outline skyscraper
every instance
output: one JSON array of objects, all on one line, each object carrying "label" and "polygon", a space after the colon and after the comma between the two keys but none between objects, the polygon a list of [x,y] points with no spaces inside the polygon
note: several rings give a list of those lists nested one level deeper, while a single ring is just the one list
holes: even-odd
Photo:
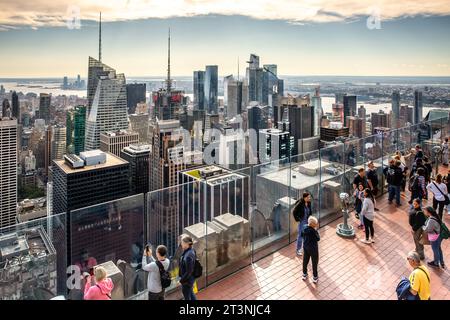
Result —
[{"label": "skyscraper", "polygon": [[393,91],[392,96],[392,109],[393,115],[392,124],[392,128],[394,128],[394,129],[399,127],[400,109],[400,95],[399,91],[395,90],[397,91]]},{"label": "skyscraper", "polygon": [[149,165],[150,149],[150,145],[144,144],[133,144],[124,148],[120,153],[120,157],[130,163],[129,171],[130,189],[132,195],[133,194],[145,193],[149,192],[149,176],[150,172]]},{"label": "skyscraper", "polygon": [[235,80],[234,79],[233,75],[227,75],[229,76],[225,76],[223,80],[223,96],[224,94],[223,102],[225,107],[229,106],[228,105],[228,84],[231,80]]},{"label": "skyscraper", "polygon": [[[354,116],[356,115],[357,103],[357,97],[354,95],[345,95],[343,96],[344,114],[344,121],[346,120],[348,116]],[[347,125],[346,122],[345,125]]]},{"label": "skyscraper", "polygon": [[347,119],[349,134],[353,136],[358,138],[362,138],[365,137],[366,131],[366,126],[365,119],[357,117],[349,116]]},{"label": "skyscraper", "polygon": [[248,99],[247,103],[251,101],[257,101],[262,103],[262,99],[263,77],[263,68],[260,68],[259,63],[259,56],[254,54],[250,54],[250,60],[246,62],[250,65],[246,68],[246,78],[248,89]]},{"label": "skyscraper", "polygon": [[159,120],[152,124],[151,133],[150,174],[150,191],[168,188],[163,191],[151,193],[149,201],[152,209],[152,214],[149,219],[150,225],[150,241],[153,243],[163,243],[173,252],[177,245],[178,223],[178,189],[174,187],[177,183],[177,172],[186,168],[184,161],[184,149],[182,145],[178,145],[182,142],[182,137],[180,133],[180,124],[179,120]]},{"label": "skyscraper", "polygon": [[12,117],[11,112],[10,104],[8,99],[4,99],[2,103],[2,116],[6,118],[7,116],[8,118]]},{"label": "skyscraper", "polygon": [[66,127],[58,124],[52,127],[52,139],[51,156],[51,160],[52,160],[59,159],[57,160],[63,159],[64,154],[66,154]]},{"label": "skyscraper", "polygon": [[44,119],[46,125],[50,124],[51,114],[51,94],[42,93],[40,94],[39,113],[39,117],[40,119]]},{"label": "skyscraper", "polygon": [[50,125],[49,125],[45,128],[44,141],[44,168],[45,176],[48,177],[49,171],[49,167],[51,166],[52,160],[52,129]]},{"label": "skyscraper", "polygon": [[204,87],[205,83],[205,71],[194,71],[193,76],[193,98],[194,110],[203,110],[205,109],[204,104],[205,92]]},{"label": "skyscraper", "polygon": [[121,152],[123,148],[127,147],[132,144],[137,144],[139,141],[139,137],[138,133],[126,130],[119,130],[121,131],[109,132],[111,131],[105,132],[100,134],[100,150],[104,152],[108,152],[120,157]]},{"label": "skyscraper", "polygon": [[127,104],[128,114],[134,114],[138,103],[145,103],[146,101],[146,84],[144,83],[134,83],[130,84],[126,84],[127,99]]},{"label": "skyscraper", "polygon": [[358,117],[362,119],[366,120],[366,110],[364,106],[362,105],[361,105],[358,110]]},{"label": "skyscraper", "polygon": [[415,90],[414,93],[414,124],[418,124],[423,118],[423,113],[422,115],[423,109],[423,105],[422,92],[418,90]]},{"label": "skyscraper", "polygon": [[227,115],[228,119],[230,119],[241,113],[244,105],[243,102],[243,82],[233,79],[229,79],[227,82]]},{"label": "skyscraper", "polygon": [[290,136],[289,131],[283,131],[279,129],[261,129],[259,132],[259,143],[260,141],[259,154],[261,163],[272,162],[272,161],[283,160],[289,159],[292,154],[294,150],[294,138]]},{"label": "skyscraper", "polygon": [[389,114],[385,113],[382,109],[377,113],[372,113],[371,116],[372,134],[376,133],[375,129],[378,128],[390,128],[391,121]]},{"label": "skyscraper", "polygon": [[17,137],[18,133],[17,128],[17,119],[2,117],[0,120],[0,162],[1,166],[0,175],[0,228],[16,224],[17,189]]},{"label": "skyscraper", "polygon": [[53,213],[55,214],[68,212],[76,209],[93,205],[127,196],[129,195],[128,167],[129,165],[127,161],[108,153],[104,153],[99,150],[94,150],[80,153],[80,156],[66,155],[63,160],[55,160],[52,167],[53,175]]},{"label": "skyscraper", "polygon": [[255,106],[248,106],[247,108],[248,130],[253,130],[256,135],[257,141],[256,146],[257,150],[251,150],[252,154],[251,156],[256,157],[259,159],[258,153],[259,145],[259,132],[261,129],[265,129],[269,127],[268,126],[267,120],[264,114],[262,107],[258,105],[253,105]]},{"label": "skyscraper", "polygon": [[145,114],[133,114],[129,115],[129,129],[139,134],[139,142],[142,143],[148,143],[149,139],[148,133],[149,127],[149,117],[148,113],[143,113]]},{"label": "skyscraper", "polygon": [[17,94],[15,90],[14,92],[13,90],[11,98],[12,110],[12,117],[16,118],[19,124],[21,123],[21,119],[20,108],[19,99]]},{"label": "skyscraper", "polygon": [[311,103],[314,108],[314,134],[315,136],[320,135],[321,120],[323,115],[322,102],[320,95],[320,86],[315,88],[315,93],[311,100]]},{"label": "skyscraper", "polygon": [[[100,144],[100,133],[108,131],[115,131],[128,128],[126,93],[126,83],[124,74],[116,74],[115,70],[105,65],[89,56],[89,69],[94,68],[96,74],[99,75],[95,81],[96,85],[95,94],[87,114],[85,146],[86,150],[94,150],[99,148]],[[90,94],[88,87],[88,100]]]},{"label": "skyscraper", "polygon": [[208,113],[213,114],[218,114],[218,65],[208,65],[206,67],[204,83],[204,99],[205,107]]},{"label": "skyscraper", "polygon": [[81,152],[85,150],[85,136],[86,114],[86,106],[79,105],[74,108],[74,109],[67,112],[66,123],[66,130],[67,128],[66,137],[66,141],[67,153],[73,153],[77,155]]}]

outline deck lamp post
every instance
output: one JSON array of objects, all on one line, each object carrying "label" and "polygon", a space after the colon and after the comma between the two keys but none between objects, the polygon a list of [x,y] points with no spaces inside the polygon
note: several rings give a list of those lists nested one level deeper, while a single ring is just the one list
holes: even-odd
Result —
[{"label": "deck lamp post", "polygon": [[432,151],[435,156],[435,162],[436,166],[435,171],[435,176],[437,176],[438,172],[438,161],[439,157],[442,152],[442,150],[441,146],[437,145],[432,148]]},{"label": "deck lamp post", "polygon": [[338,225],[336,229],[336,233],[340,236],[347,238],[351,238],[355,237],[355,232],[354,228],[350,225],[348,224],[349,212],[349,199],[350,197],[348,193],[340,193],[340,195],[339,195],[342,205],[342,211],[344,219],[344,222],[339,224]]}]

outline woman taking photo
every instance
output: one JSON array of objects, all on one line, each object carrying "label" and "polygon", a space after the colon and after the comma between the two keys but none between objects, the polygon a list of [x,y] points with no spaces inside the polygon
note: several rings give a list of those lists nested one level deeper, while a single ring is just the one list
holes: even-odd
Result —
[{"label": "woman taking photo", "polygon": [[[375,201],[371,191],[368,187],[364,192],[364,198],[361,213],[362,217],[363,215],[363,219],[365,230],[365,234],[366,238],[360,241],[367,244],[374,243],[374,229],[373,225],[374,217],[374,213]],[[371,240],[368,239],[370,234]]]},{"label": "woman taking photo", "polygon": [[298,223],[298,233],[297,244],[296,249],[297,255],[302,255],[302,247],[303,243],[302,232],[308,224],[308,217],[312,214],[311,205],[311,196],[309,192],[304,192],[301,199],[297,203],[293,210],[293,214],[294,218]]},{"label": "woman taking photo", "polygon": [[441,245],[442,239],[440,235],[441,227],[441,220],[439,216],[436,212],[432,207],[426,207],[424,212],[427,219],[423,228],[424,232],[426,232],[431,245],[434,257],[433,261],[428,262],[428,265],[434,267],[439,267],[439,263],[444,270],[445,266],[444,259]]}]

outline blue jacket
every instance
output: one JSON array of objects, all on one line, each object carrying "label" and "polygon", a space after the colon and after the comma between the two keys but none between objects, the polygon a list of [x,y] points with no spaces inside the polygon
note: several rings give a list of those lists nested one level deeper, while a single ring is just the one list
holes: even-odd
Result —
[{"label": "blue jacket", "polygon": [[413,295],[410,291],[410,281],[406,277],[402,277],[396,289],[398,300],[419,300],[419,299],[418,295]]},{"label": "blue jacket", "polygon": [[302,233],[304,250],[308,251],[310,253],[318,253],[318,242],[320,238],[318,231],[313,228],[309,226],[306,226]]},{"label": "blue jacket", "polygon": [[185,250],[180,258],[179,270],[180,282],[182,285],[186,285],[193,286],[195,279],[193,275],[195,261],[196,259],[196,255],[195,251],[191,248],[189,248]]}]

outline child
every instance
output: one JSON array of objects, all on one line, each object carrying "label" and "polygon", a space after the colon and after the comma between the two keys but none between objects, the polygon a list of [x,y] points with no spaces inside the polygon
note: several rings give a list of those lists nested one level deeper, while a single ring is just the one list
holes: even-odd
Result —
[{"label": "child", "polygon": [[310,258],[312,259],[313,277],[313,282],[316,283],[318,282],[318,261],[319,257],[318,246],[318,242],[320,239],[317,229],[318,225],[318,221],[316,217],[310,216],[308,219],[308,226],[302,231],[303,243],[303,273],[302,280],[307,280],[307,267],[309,263]]},{"label": "child", "polygon": [[360,224],[358,227],[359,229],[363,229],[364,227],[363,218],[361,214],[360,214],[362,209],[362,205],[364,198],[364,187],[362,183],[359,183],[357,190],[356,188],[354,192],[355,200],[355,209],[356,213],[355,215],[357,219],[360,219]]}]

